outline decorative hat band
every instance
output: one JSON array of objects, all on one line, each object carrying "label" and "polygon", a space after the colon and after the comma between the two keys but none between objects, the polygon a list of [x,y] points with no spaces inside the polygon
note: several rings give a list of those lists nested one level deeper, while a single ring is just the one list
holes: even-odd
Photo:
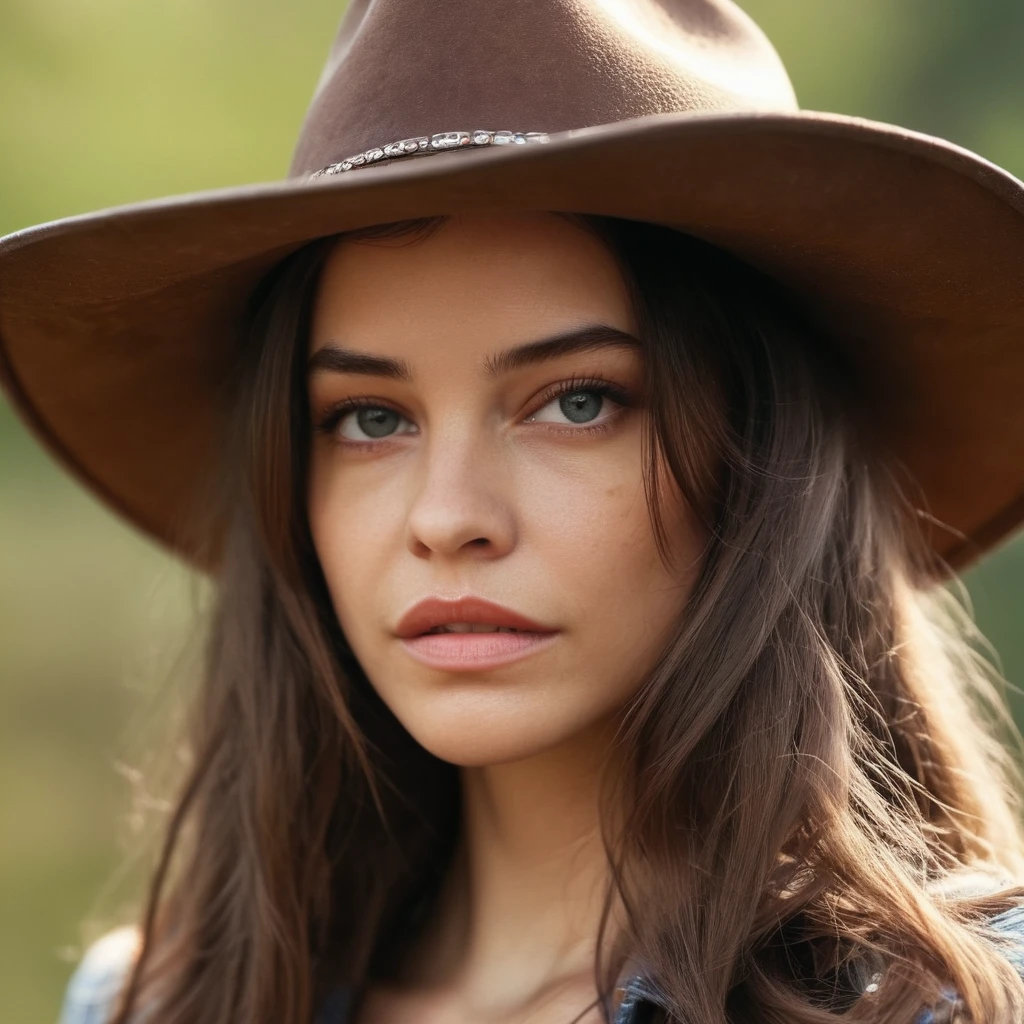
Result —
[{"label": "decorative hat band", "polygon": [[471,132],[463,131],[453,131],[395,141],[380,147],[375,147],[312,172],[308,176],[310,180],[336,174],[383,160],[414,155],[430,155],[434,153],[468,146],[509,145],[520,145],[530,143],[548,143],[549,134],[541,132],[528,132],[475,130]]}]

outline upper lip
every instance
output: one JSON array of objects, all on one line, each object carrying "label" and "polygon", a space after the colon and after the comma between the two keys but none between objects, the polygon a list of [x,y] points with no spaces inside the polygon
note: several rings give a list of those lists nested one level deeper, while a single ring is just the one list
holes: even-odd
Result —
[{"label": "upper lip", "polygon": [[513,610],[474,595],[468,595],[454,599],[431,597],[420,601],[407,610],[396,627],[396,635],[404,639],[420,635],[437,626],[460,623],[483,624],[509,627],[524,631],[547,633],[556,631]]}]

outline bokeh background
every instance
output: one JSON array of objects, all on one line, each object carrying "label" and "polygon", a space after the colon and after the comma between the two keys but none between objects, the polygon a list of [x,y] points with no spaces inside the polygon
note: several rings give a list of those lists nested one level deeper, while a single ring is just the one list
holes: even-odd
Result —
[{"label": "bokeh background", "polygon": [[[203,585],[62,475],[0,399],[0,1021],[30,1024],[55,1020],[64,984],[83,943],[137,899],[142,871],[123,867],[135,841],[133,799],[141,794],[139,774],[194,674],[193,610],[203,602]],[[39,222],[138,199],[284,177],[294,139],[344,5],[336,0],[171,0],[0,0],[0,235]],[[1016,0],[749,0],[744,5],[768,32],[788,65],[802,106],[870,117],[949,137],[1024,177],[1024,4]],[[1012,542],[965,576],[978,623],[994,644],[1010,682],[1024,683],[1024,542]],[[1021,721],[1024,705],[1010,698]]]}]

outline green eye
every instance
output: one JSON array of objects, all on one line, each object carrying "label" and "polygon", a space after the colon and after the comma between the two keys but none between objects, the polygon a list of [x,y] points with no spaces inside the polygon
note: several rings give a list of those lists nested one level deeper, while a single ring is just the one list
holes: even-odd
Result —
[{"label": "green eye", "polygon": [[[399,423],[406,418],[389,407],[358,399],[348,399],[331,408],[316,425],[317,432],[322,433],[341,441],[359,444],[374,440],[386,439],[394,434]],[[341,426],[354,421],[357,430],[362,432],[363,436],[353,435],[350,428]]]},{"label": "green eye", "polygon": [[[528,418],[528,422],[563,422],[558,417],[558,413],[572,424],[589,425],[606,408],[608,398],[617,406],[626,406],[630,404],[629,396],[624,390],[608,382],[571,380],[560,384],[554,392],[548,396],[548,402]],[[546,409],[557,407],[558,412],[554,417],[542,415]]]},{"label": "green eye", "polygon": [[[353,418],[359,429],[372,438],[379,438],[388,436],[403,418],[393,410],[383,407],[369,406],[348,411],[356,413]],[[362,438],[350,438],[354,440],[362,440]],[[341,417],[342,421],[347,417]]]},{"label": "green eye", "polygon": [[571,422],[581,423],[588,422],[597,416],[605,403],[603,395],[595,389],[579,390],[564,394],[557,399],[560,410]]}]

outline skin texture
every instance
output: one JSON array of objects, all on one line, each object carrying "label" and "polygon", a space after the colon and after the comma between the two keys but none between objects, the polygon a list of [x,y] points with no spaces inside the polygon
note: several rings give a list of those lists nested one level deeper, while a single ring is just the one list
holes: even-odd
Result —
[{"label": "skin texture", "polygon": [[[593,999],[592,946],[606,869],[596,821],[600,768],[615,766],[618,718],[684,612],[705,539],[678,498],[664,511],[675,545],[671,570],[658,558],[641,479],[643,349],[621,345],[565,355],[488,379],[483,360],[499,351],[593,323],[637,334],[626,285],[612,256],[596,236],[552,214],[479,214],[453,219],[425,241],[396,240],[339,244],[328,259],[316,301],[309,354],[331,344],[407,362],[412,381],[321,370],[310,376],[310,406],[315,425],[341,400],[358,397],[395,411],[383,437],[370,434],[354,409],[314,436],[308,497],[311,530],[341,627],[372,684],[404,727],[431,753],[462,767],[465,833],[437,912],[400,985],[369,992],[359,1021],[479,1021],[566,1024]],[[472,592],[559,630],[554,643],[510,665],[484,671],[452,673],[413,660],[393,632],[403,612],[425,596],[458,597]],[[551,386],[583,376],[601,378],[628,392],[632,406],[591,394],[586,422],[570,419]],[[605,423],[600,433],[580,428]]]}]

